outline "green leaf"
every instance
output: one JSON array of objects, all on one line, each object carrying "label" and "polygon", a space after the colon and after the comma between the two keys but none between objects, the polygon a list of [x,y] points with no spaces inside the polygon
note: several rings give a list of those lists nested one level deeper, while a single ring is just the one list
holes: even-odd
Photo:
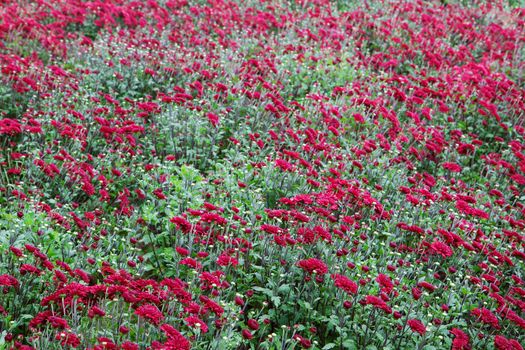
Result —
[{"label": "green leaf", "polygon": [[322,350],[326,350],[334,348],[337,345],[334,343],[329,343],[325,345],[322,349]]},{"label": "green leaf", "polygon": [[346,339],[343,343],[343,348],[351,350],[356,350],[357,348],[357,346],[354,340],[352,339]]},{"label": "green leaf", "polygon": [[290,290],[290,285],[288,284],[283,284],[285,285],[281,285],[278,289],[278,292],[281,293],[285,294],[289,292]]},{"label": "green leaf", "polygon": [[273,297],[273,291],[267,288],[265,288],[256,286],[252,288],[252,289],[263,293],[270,297],[270,298]]},{"label": "green leaf", "polygon": [[300,300],[299,302],[299,306],[300,304],[301,308],[303,308],[307,310],[311,310],[312,308],[311,304],[308,302]]},{"label": "green leaf", "polygon": [[2,331],[4,332],[0,333],[0,349],[2,349],[5,344],[5,336],[7,335],[7,331]]},{"label": "green leaf", "polygon": [[271,296],[271,300],[275,306],[275,307],[279,307],[281,303],[281,298],[277,296],[273,296],[272,298]]}]

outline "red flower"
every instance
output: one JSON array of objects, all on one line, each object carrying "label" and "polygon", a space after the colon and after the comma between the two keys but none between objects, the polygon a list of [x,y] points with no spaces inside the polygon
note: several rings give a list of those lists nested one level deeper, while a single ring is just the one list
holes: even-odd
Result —
[{"label": "red flower", "polygon": [[23,254],[22,250],[19,249],[15,247],[12,246],[9,248],[12,253],[16,256],[18,257],[22,257],[23,255]]},{"label": "red flower", "polygon": [[235,304],[239,306],[244,306],[245,302],[244,301],[241,297],[237,296],[236,296],[234,300],[235,300]]},{"label": "red flower", "polygon": [[96,306],[91,307],[88,312],[88,317],[90,318],[94,318],[95,316],[99,316],[103,317],[106,314],[102,309],[95,305]]},{"label": "red flower", "polygon": [[513,180],[519,184],[520,185],[525,185],[525,176],[522,175],[518,173],[517,173],[511,176],[512,181]]},{"label": "red flower", "polygon": [[358,285],[347,277],[343,275],[337,274],[332,274],[331,276],[334,281],[335,286],[340,289],[344,291],[348,294],[356,294],[358,289]]},{"label": "red flower", "polygon": [[22,132],[22,129],[20,124],[17,120],[13,119],[5,118],[4,119],[0,119],[0,135],[3,134],[14,135]]},{"label": "red flower", "polygon": [[517,313],[509,309],[508,309],[503,312],[503,313],[505,316],[505,318],[509,320],[515,324],[519,327],[523,329],[525,329],[525,319],[521,318]]},{"label": "red flower", "polygon": [[320,275],[324,275],[328,272],[328,268],[326,264],[322,261],[318,259],[312,258],[311,258],[299,261],[297,265],[310,274],[316,273]]},{"label": "red flower", "polygon": [[192,258],[188,257],[183,259],[179,262],[182,265],[188,266],[195,269],[200,269],[202,266],[203,265],[196,260]]},{"label": "red flower", "polygon": [[217,127],[217,126],[219,123],[219,116],[213,113],[207,113],[206,116],[209,121],[213,126],[213,127]]},{"label": "red flower", "polygon": [[489,214],[479,209],[477,209],[472,207],[466,202],[462,200],[457,200],[456,203],[456,208],[462,213],[466,215],[469,215],[485,219],[489,219]]},{"label": "red flower", "polygon": [[243,329],[241,333],[242,333],[242,337],[245,339],[249,340],[253,338],[253,334],[247,329]]},{"label": "red flower", "polygon": [[226,254],[221,254],[217,259],[217,264],[220,266],[226,266],[230,265],[232,266],[236,266],[238,265],[238,261],[237,259]]},{"label": "red flower", "polygon": [[469,339],[468,335],[461,330],[457,328],[452,328],[449,332],[455,336],[455,337],[452,343],[452,349],[450,350],[469,350],[472,348],[469,344]]},{"label": "red flower", "polygon": [[135,310],[135,314],[150,321],[152,323],[156,325],[158,325],[160,321],[164,318],[163,314],[160,311],[155,305],[150,304],[146,304],[139,307]]},{"label": "red flower", "polygon": [[423,288],[430,292],[436,291],[434,290],[437,288],[433,285],[425,281],[422,281],[417,284],[418,286]]},{"label": "red flower", "polygon": [[28,264],[22,264],[20,268],[20,272],[23,276],[24,275],[28,273],[34,274],[38,276],[42,273],[39,269],[32,265]]},{"label": "red flower", "polygon": [[393,284],[391,280],[387,275],[383,274],[379,274],[376,279],[376,281],[380,286],[382,291],[383,291],[388,294],[388,293],[392,292],[393,288]]},{"label": "red flower", "polygon": [[186,324],[190,327],[195,328],[199,328],[202,333],[207,333],[208,331],[208,327],[204,321],[195,316],[190,316],[186,318],[185,317]]},{"label": "red flower", "polygon": [[450,172],[454,172],[456,173],[461,172],[462,168],[458,164],[450,162],[446,162],[442,164],[442,166],[443,168],[450,171]]},{"label": "red flower", "polygon": [[312,345],[310,340],[301,336],[302,335],[296,334],[294,337],[295,340],[299,341],[301,347],[306,348],[310,348]]},{"label": "red flower", "polygon": [[496,335],[494,341],[494,345],[497,350],[523,350],[523,348],[516,340],[512,339],[508,339],[503,336],[499,335]]},{"label": "red flower", "polygon": [[100,337],[99,336],[98,341],[101,346],[99,349],[110,350],[116,350],[118,349],[116,344],[110,339],[106,337]]},{"label": "red flower", "polygon": [[408,319],[408,324],[412,331],[413,331],[420,334],[420,335],[424,335],[426,332],[426,328],[424,324],[419,320],[415,319],[410,319],[409,321]]},{"label": "red flower", "polygon": [[453,255],[453,250],[446,244],[442,242],[438,241],[434,241],[431,245],[431,249],[435,252],[440,255],[444,258],[449,257]]},{"label": "red flower", "polygon": [[65,329],[69,328],[69,326],[66,320],[60,317],[54,316],[50,316],[48,319],[48,321],[54,329],[55,328],[60,328]]},{"label": "red flower", "polygon": [[367,295],[365,299],[365,304],[367,305],[371,305],[384,311],[385,313],[390,314],[392,313],[392,309],[380,298],[376,296],[371,295]]},{"label": "red flower", "polygon": [[416,287],[412,288],[411,293],[412,291],[412,295],[415,300],[419,300],[420,299],[422,295],[422,291],[418,288],[414,288]]},{"label": "red flower", "polygon": [[204,305],[205,309],[209,309],[210,310],[216,315],[220,317],[224,313],[224,309],[218,304],[209,298],[205,296],[201,295],[199,299]]},{"label": "red flower", "polygon": [[158,188],[154,190],[153,193],[159,200],[163,200],[167,199],[167,196],[163,193],[162,188]]},{"label": "red flower", "polygon": [[480,321],[486,324],[490,325],[496,329],[500,329],[501,328],[499,324],[499,322],[496,316],[489,310],[485,308],[475,308],[475,309],[471,311],[472,315],[476,316]]},{"label": "red flower", "polygon": [[253,330],[256,331],[259,329],[259,323],[254,319],[249,319],[247,322],[248,327]]},{"label": "red flower", "polygon": [[167,324],[163,324],[160,328],[165,334],[168,339],[173,345],[173,347],[169,347],[169,349],[178,350],[188,350],[192,347],[191,346],[190,342],[177,330],[173,327]]},{"label": "red flower", "polygon": [[79,337],[75,334],[67,332],[59,332],[55,337],[56,340],[60,341],[60,344],[65,347],[70,347],[77,348],[81,343]]},{"label": "red flower", "polygon": [[188,249],[181,247],[176,247],[176,250],[179,255],[184,256],[188,256],[190,253]]},{"label": "red flower", "polygon": [[0,275],[0,286],[8,286],[6,287],[12,286],[16,288],[18,288],[19,284],[19,281],[14,277],[13,276],[4,274],[5,275]]},{"label": "red flower", "polygon": [[121,349],[124,350],[139,350],[140,348],[138,344],[128,341],[125,342],[121,344]]}]

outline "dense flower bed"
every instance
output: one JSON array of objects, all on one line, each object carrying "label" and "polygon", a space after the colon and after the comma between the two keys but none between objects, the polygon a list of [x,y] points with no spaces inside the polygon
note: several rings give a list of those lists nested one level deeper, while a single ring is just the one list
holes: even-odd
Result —
[{"label": "dense flower bed", "polygon": [[412,1],[272,0],[24,1],[2,0],[0,10],[0,349],[472,349],[522,349],[525,343],[525,11],[508,2]]}]

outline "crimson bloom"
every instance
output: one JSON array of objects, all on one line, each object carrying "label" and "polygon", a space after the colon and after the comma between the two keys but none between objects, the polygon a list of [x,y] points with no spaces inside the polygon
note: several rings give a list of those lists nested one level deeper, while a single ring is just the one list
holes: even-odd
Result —
[{"label": "crimson bloom", "polygon": [[452,343],[452,350],[469,350],[471,349],[469,336],[461,330],[457,328],[452,328],[449,332],[455,336],[455,337]]},{"label": "crimson bloom", "polygon": [[382,310],[386,313],[391,315],[392,311],[391,307],[387,305],[385,301],[378,297],[373,295],[367,295],[364,301],[365,305],[371,305],[377,308]]},{"label": "crimson bloom", "polygon": [[164,316],[156,306],[151,304],[145,304],[135,309],[135,314],[147,320],[156,325],[158,325],[161,320],[164,319]]},{"label": "crimson bloom", "polygon": [[431,245],[432,250],[437,254],[442,256],[444,259],[453,255],[453,250],[446,244],[442,242],[438,241],[434,241]]},{"label": "crimson bloom", "polygon": [[253,338],[253,334],[247,329],[243,329],[241,333],[242,333],[242,337],[245,339],[249,340]]},{"label": "crimson bloom", "polygon": [[358,289],[358,285],[347,277],[343,275],[337,274],[332,274],[331,276],[334,281],[335,286],[348,294],[356,294]]},{"label": "crimson bloom", "polygon": [[190,342],[175,328],[168,324],[163,324],[160,328],[165,334],[172,346],[170,349],[177,350],[190,350],[191,346]]},{"label": "crimson bloom", "polygon": [[215,114],[210,112],[211,113],[207,113],[206,116],[208,120],[212,125],[213,127],[217,127],[219,123],[219,116]]},{"label": "crimson bloom", "polygon": [[426,328],[425,326],[420,320],[416,319],[411,319],[407,322],[412,331],[421,334],[419,335],[424,335],[426,332]]},{"label": "crimson bloom", "polygon": [[472,315],[477,317],[480,322],[481,320],[481,322],[489,325],[496,329],[500,329],[501,327],[497,318],[491,311],[485,308],[476,308],[471,311]]},{"label": "crimson bloom", "polygon": [[302,260],[297,263],[297,265],[310,274],[317,273],[315,274],[323,275],[327,273],[328,272],[328,268],[326,264],[322,261],[318,259],[314,258],[310,258],[308,259]]},{"label": "crimson bloom", "polygon": [[494,345],[497,350],[523,350],[523,348],[519,343],[519,342],[513,339],[508,339],[505,337],[501,335],[496,335],[494,339]]},{"label": "crimson bloom", "polygon": [[208,331],[208,327],[204,321],[199,318],[195,316],[190,316],[184,319],[189,327],[201,329],[199,330],[203,333],[207,333]]}]

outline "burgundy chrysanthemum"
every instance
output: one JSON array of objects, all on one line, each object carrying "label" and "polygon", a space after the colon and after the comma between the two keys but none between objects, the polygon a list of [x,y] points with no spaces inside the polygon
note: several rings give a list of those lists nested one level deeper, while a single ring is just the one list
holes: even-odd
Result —
[{"label": "burgundy chrysanthemum", "polygon": [[420,334],[420,335],[424,335],[426,332],[426,328],[425,326],[420,320],[416,319],[410,319],[409,321],[408,319],[408,324],[412,331],[413,331]]},{"label": "burgundy chrysanthemum", "polygon": [[472,315],[476,316],[478,319],[480,321],[491,326],[496,329],[500,329],[501,328],[499,324],[499,322],[496,316],[489,310],[485,308],[476,308],[471,311]]},{"label": "burgundy chrysanthemum", "polygon": [[160,311],[155,305],[149,304],[145,304],[135,309],[135,314],[141,317],[146,319],[152,323],[156,325],[158,325],[160,321],[164,318],[163,314]]},{"label": "burgundy chrysanthemum", "polygon": [[317,273],[315,274],[323,275],[327,273],[328,272],[328,268],[326,264],[322,261],[318,259],[314,258],[311,258],[299,261],[297,265],[310,274]]},{"label": "burgundy chrysanthemum", "polygon": [[446,244],[442,242],[438,241],[434,241],[431,245],[432,250],[437,254],[438,254],[445,258],[453,255],[453,250]]},{"label": "burgundy chrysanthemum", "polygon": [[348,294],[353,294],[357,293],[358,287],[358,285],[347,277],[343,275],[337,274],[332,274],[331,276],[334,281],[335,286],[340,289],[344,291]]},{"label": "burgundy chrysanthemum", "polygon": [[160,328],[165,334],[168,339],[168,343],[164,345],[170,345],[169,349],[178,350],[190,350],[191,346],[190,342],[176,329],[170,325],[164,323]]},{"label": "burgundy chrysanthemum", "polygon": [[461,330],[457,328],[450,329],[450,333],[454,335],[455,337],[452,343],[452,349],[450,350],[470,350],[471,348],[470,344],[469,343],[470,339],[469,339],[468,335]]},{"label": "burgundy chrysanthemum", "polygon": [[365,304],[367,305],[371,305],[379,309],[380,309],[389,314],[392,313],[392,309],[387,305],[385,301],[378,297],[373,295],[367,295],[365,299]]},{"label": "burgundy chrysanthemum", "polygon": [[519,342],[513,339],[508,339],[505,337],[501,335],[496,335],[494,339],[494,345],[497,350],[523,350],[523,348],[519,343]]}]

